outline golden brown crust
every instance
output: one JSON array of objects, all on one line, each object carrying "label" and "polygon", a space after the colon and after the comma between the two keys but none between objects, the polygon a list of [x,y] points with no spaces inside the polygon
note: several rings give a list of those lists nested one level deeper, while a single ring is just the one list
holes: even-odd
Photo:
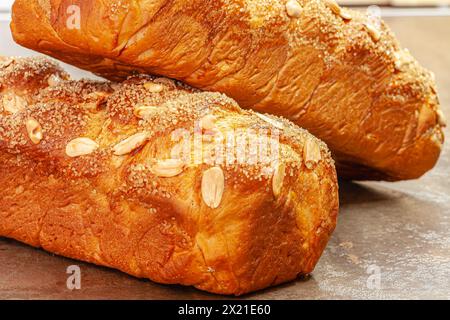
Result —
[{"label": "golden brown crust", "polygon": [[[0,234],[58,254],[118,269],[130,274],[162,283],[190,285],[210,292],[239,295],[294,279],[313,270],[335,226],[338,207],[338,190],[334,164],[325,145],[307,132],[285,120],[240,109],[233,100],[219,93],[199,92],[180,83],[161,78],[138,76],[121,83],[64,80],[53,86],[42,86],[33,102],[14,112],[3,110],[0,116]],[[187,162],[180,167],[176,161],[167,161],[174,146],[171,135],[176,129],[184,129],[190,133],[196,132],[199,119],[213,137],[233,129],[280,130],[279,151],[281,162],[272,170],[267,164],[239,162],[238,158],[223,163]],[[3,89],[11,93],[42,85],[42,76],[38,71],[34,76]],[[139,105],[155,107],[144,119],[137,118],[132,111]],[[37,60],[16,60],[28,72]],[[210,145],[206,139],[201,148],[203,153],[210,149]],[[136,137],[135,148],[129,148],[129,137]],[[246,147],[251,143],[246,140],[240,140]],[[141,133],[145,133],[145,140],[139,139]],[[53,69],[52,74],[59,74],[59,69]],[[32,141],[30,133],[39,138]]]},{"label": "golden brown crust", "polygon": [[24,104],[36,102],[36,96],[40,90],[52,85],[56,85],[59,81],[68,79],[68,74],[62,70],[58,64],[48,59],[35,57],[36,58],[26,58],[4,57],[0,56],[0,89],[2,92],[2,99],[0,99],[0,113],[5,105],[8,101],[10,90],[14,90],[11,94],[19,97],[23,105]]},{"label": "golden brown crust", "polygon": [[[335,155],[342,176],[347,178],[396,180],[417,178],[433,167],[439,155],[443,141],[442,123],[439,119],[439,105],[432,76],[417,63],[408,52],[401,48],[391,32],[382,21],[379,27],[366,16],[350,10],[335,8],[331,1],[299,0],[300,7],[286,7],[287,0],[193,0],[121,1],[120,7],[113,1],[87,1],[59,0],[55,1],[17,0],[14,7],[12,29],[16,41],[25,46],[45,53],[112,79],[122,78],[136,71],[163,75],[182,80],[197,88],[226,93],[244,107],[285,117],[304,127],[327,143]],[[66,23],[70,16],[65,9],[74,3],[81,7],[81,29],[68,29]]]}]

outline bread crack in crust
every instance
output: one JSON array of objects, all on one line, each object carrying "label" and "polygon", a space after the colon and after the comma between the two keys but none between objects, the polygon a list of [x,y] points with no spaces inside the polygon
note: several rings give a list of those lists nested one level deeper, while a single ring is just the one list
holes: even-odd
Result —
[{"label": "bread crack in crust", "polygon": [[[0,66],[1,96],[19,97],[27,102],[14,113],[1,109],[0,119],[0,236],[12,238],[57,254],[121,270],[136,277],[147,278],[160,283],[185,285],[216,293],[239,295],[288,281],[313,270],[335,226],[338,207],[338,189],[334,163],[325,144],[287,120],[240,109],[236,102],[220,93],[201,92],[173,80],[146,76],[135,76],[121,83],[71,80],[54,63],[41,59],[16,59]],[[277,132],[267,138],[278,157],[267,162],[255,161],[254,154],[249,151],[243,156],[242,150],[251,150],[252,145],[265,146],[259,139],[263,132]],[[226,138],[221,145],[230,147],[231,152],[221,153],[215,142],[221,136]],[[143,106],[149,107],[147,113],[136,116],[134,110]],[[186,138],[188,149],[176,139],[179,133]]]},{"label": "bread crack in crust", "polygon": [[[120,6],[114,1],[86,1],[60,0],[48,2],[37,0],[16,0],[13,11],[12,29],[15,40],[21,45],[47,54],[110,79],[124,79],[133,73],[156,74],[178,79],[196,88],[224,93],[238,102],[241,107],[288,118],[327,143],[334,155],[340,175],[344,178],[397,180],[417,178],[433,167],[438,159],[444,139],[442,129],[443,123],[432,74],[420,66],[407,50],[402,49],[391,31],[383,21],[378,21],[365,14],[342,8],[333,0],[185,0],[121,1]],[[66,12],[67,6],[76,4],[80,7],[82,26],[78,29],[68,28],[66,22],[70,17]]]}]

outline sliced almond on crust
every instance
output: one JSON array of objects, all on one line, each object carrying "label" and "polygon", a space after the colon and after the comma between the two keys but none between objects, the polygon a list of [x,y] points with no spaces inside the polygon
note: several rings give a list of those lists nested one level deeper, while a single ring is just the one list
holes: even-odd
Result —
[{"label": "sliced almond on crust", "polygon": [[144,84],[144,88],[150,92],[154,93],[158,93],[163,91],[164,87],[160,84],[151,82],[147,82]]},{"label": "sliced almond on crust", "polygon": [[332,0],[325,0],[326,5],[331,11],[337,15],[340,15],[341,13],[341,8],[336,1]]},{"label": "sliced almond on crust", "polygon": [[204,171],[202,179],[201,188],[202,196],[203,200],[207,206],[213,209],[218,208],[221,202],[223,195],[225,183],[224,173],[220,167],[214,167]]},{"label": "sliced almond on crust", "polygon": [[271,118],[270,117],[256,112],[256,114],[259,118],[268,123],[281,130],[283,130],[284,127],[282,123]]},{"label": "sliced almond on crust", "polygon": [[162,177],[174,177],[182,173],[184,169],[184,164],[181,160],[177,159],[170,159],[166,160],[161,160],[151,167],[151,172],[157,176]]},{"label": "sliced almond on crust", "polygon": [[205,115],[200,121],[200,127],[205,130],[214,130],[216,127],[216,117],[213,115]]},{"label": "sliced almond on crust", "polygon": [[352,14],[351,16],[350,12],[345,12],[339,5],[335,0],[326,0],[325,2],[328,8],[335,14],[339,16],[343,19],[346,20],[351,20],[352,18]]},{"label": "sliced almond on crust", "polygon": [[14,61],[14,59],[12,58],[0,57],[0,68],[6,68],[10,66]]},{"label": "sliced almond on crust", "polygon": [[308,139],[305,143],[303,153],[304,151],[304,161],[305,165],[308,169],[312,169],[314,165],[318,163],[321,159],[321,154],[319,145],[312,139]]},{"label": "sliced almond on crust", "polygon": [[47,82],[50,87],[54,87],[61,83],[62,79],[57,75],[53,74],[48,77]]},{"label": "sliced almond on crust", "polygon": [[447,121],[445,116],[443,112],[441,111],[443,110],[438,109],[436,112],[437,119],[438,123],[441,127],[446,127],[447,125]]},{"label": "sliced almond on crust", "polygon": [[272,181],[272,188],[274,196],[277,197],[281,194],[282,189],[285,176],[286,167],[284,163],[282,163],[278,165],[274,171]]},{"label": "sliced almond on crust", "polygon": [[340,14],[339,14],[341,17],[342,18],[345,20],[351,20],[353,18],[350,11],[345,11],[341,9]]},{"label": "sliced almond on crust", "polygon": [[85,138],[84,137],[80,138],[77,138],[72,140],[67,144],[66,149],[66,154],[70,157],[77,157],[85,155],[88,155],[92,153],[99,148],[99,146],[96,142],[89,138]]},{"label": "sliced almond on crust", "polygon": [[444,141],[444,139],[443,135],[441,131],[435,131],[431,137],[431,141],[441,149]]},{"label": "sliced almond on crust", "polygon": [[377,27],[372,24],[367,22],[367,23],[364,24],[369,34],[374,42],[376,42],[380,40],[381,36],[381,34]]},{"label": "sliced almond on crust", "polygon": [[157,111],[158,107],[154,106],[143,105],[139,105],[137,106],[136,106],[133,112],[136,117],[141,118],[145,118],[149,116]]},{"label": "sliced almond on crust", "polygon": [[144,145],[147,141],[149,137],[149,134],[145,132],[141,132],[133,135],[117,144],[113,149],[114,154],[118,156],[124,155],[130,153],[136,149]]},{"label": "sliced almond on crust", "polygon": [[161,84],[166,85],[169,87],[173,89],[176,89],[176,85],[175,81],[172,80],[167,78],[158,78],[153,81],[153,82],[157,84]]},{"label": "sliced almond on crust", "polygon": [[294,0],[288,0],[286,4],[286,10],[287,14],[291,17],[297,18],[300,17],[302,10],[302,8],[298,1]]},{"label": "sliced almond on crust", "polygon": [[405,50],[400,50],[393,53],[394,61],[394,65],[395,69],[399,71],[403,71],[405,69],[411,64],[414,62],[414,59],[406,48]]},{"label": "sliced almond on crust", "polygon": [[19,96],[12,94],[5,94],[2,99],[3,107],[5,111],[10,113],[13,114],[18,112],[22,110],[26,107],[27,103],[26,100]]},{"label": "sliced almond on crust", "polygon": [[39,144],[42,139],[43,139],[43,135],[42,128],[38,121],[32,118],[31,118],[26,121],[26,127],[30,140],[35,144]]}]

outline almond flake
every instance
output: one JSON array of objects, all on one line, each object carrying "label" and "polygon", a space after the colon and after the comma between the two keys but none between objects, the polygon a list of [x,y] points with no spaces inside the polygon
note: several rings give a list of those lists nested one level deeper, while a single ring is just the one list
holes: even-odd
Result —
[{"label": "almond flake", "polygon": [[5,94],[2,99],[3,106],[5,111],[10,113],[13,114],[18,112],[24,109],[27,105],[27,104],[26,100],[21,97],[14,94]]},{"label": "almond flake", "polygon": [[118,156],[128,154],[135,150],[136,149],[144,145],[147,141],[149,137],[149,134],[145,132],[141,132],[131,136],[128,138],[122,141],[115,146],[114,145],[113,150],[114,154]]},{"label": "almond flake", "polygon": [[304,146],[304,151],[303,149],[304,155],[304,161],[305,165],[308,169],[312,169],[314,165],[314,164],[318,163],[321,159],[321,154],[319,145],[312,139],[308,139]]},{"label": "almond flake", "polygon": [[72,140],[67,144],[66,149],[66,154],[70,157],[77,157],[85,155],[88,155],[92,153],[99,148],[99,146],[96,142],[89,138],[88,138],[80,137],[82,138],[77,138]]},{"label": "almond flake", "polygon": [[267,116],[256,112],[256,114],[259,118],[268,123],[281,130],[283,130],[284,127],[282,123],[275,120]]},{"label": "almond flake", "polygon": [[153,81],[153,82],[159,84],[167,85],[169,87],[173,89],[176,89],[176,85],[174,81],[170,79],[166,78],[158,78]]},{"label": "almond flake", "polygon": [[133,112],[136,117],[144,119],[145,118],[155,113],[158,109],[159,108],[155,106],[139,105],[137,106],[136,106]]},{"label": "almond flake", "polygon": [[442,134],[435,132],[431,137],[431,141],[441,149],[442,147],[443,142],[443,138]]},{"label": "almond flake", "polygon": [[161,160],[151,167],[151,172],[155,175],[161,177],[173,177],[177,176],[183,172],[184,168],[184,164],[181,160],[177,159],[169,159],[167,160]]},{"label": "almond flake", "polygon": [[447,121],[445,116],[443,112],[441,111],[443,110],[438,109],[436,112],[437,119],[438,123],[441,127],[446,127],[447,125]]},{"label": "almond flake", "polygon": [[216,117],[213,115],[205,115],[200,121],[200,127],[205,130],[214,130],[216,127],[215,123],[216,121]]},{"label": "almond flake", "polygon": [[288,0],[286,4],[286,10],[287,14],[291,17],[297,18],[300,17],[302,10],[302,8],[298,1],[294,0]]},{"label": "almond flake", "polygon": [[396,70],[401,71],[403,70],[415,60],[413,58],[407,49],[403,50],[397,51],[393,53],[394,59],[394,65]]},{"label": "almond flake", "polygon": [[373,24],[369,23],[366,23],[364,24],[369,34],[374,42],[376,42],[380,40],[381,34],[379,30]]},{"label": "almond flake", "polygon": [[47,80],[48,84],[50,87],[54,87],[61,83],[62,79],[57,75],[53,74],[49,76]]},{"label": "almond flake", "polygon": [[32,118],[31,118],[26,121],[26,127],[30,140],[35,144],[39,144],[40,142],[43,138],[42,128],[38,121]]},{"label": "almond flake", "polygon": [[327,6],[331,11],[337,15],[340,15],[341,13],[341,8],[336,1],[332,0],[326,0],[325,2]]},{"label": "almond flake", "polygon": [[14,61],[14,59],[12,58],[0,57],[0,68],[6,68],[10,66]]},{"label": "almond flake", "polygon": [[350,11],[342,10],[341,8],[340,14],[339,14],[341,18],[343,18],[345,20],[351,20],[352,18],[351,12]]},{"label": "almond flake", "polygon": [[280,163],[274,171],[273,177],[272,180],[272,188],[274,196],[277,197],[281,194],[282,189],[285,176],[285,168],[286,168],[284,163]]},{"label": "almond flake", "polygon": [[150,92],[154,93],[158,93],[162,92],[164,88],[161,84],[151,82],[147,82],[144,84],[144,88]]},{"label": "almond flake", "polygon": [[214,209],[219,207],[223,196],[225,180],[223,170],[219,167],[214,167],[205,171],[202,178],[201,187],[202,196],[203,200],[207,206]]}]

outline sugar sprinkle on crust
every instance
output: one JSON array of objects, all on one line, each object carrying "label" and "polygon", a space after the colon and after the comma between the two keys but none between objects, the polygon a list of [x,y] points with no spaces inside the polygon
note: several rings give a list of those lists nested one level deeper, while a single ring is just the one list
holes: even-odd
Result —
[{"label": "sugar sprinkle on crust", "polygon": [[[428,132],[434,125],[431,121],[415,134],[407,134],[411,128],[406,125],[384,144],[377,144],[374,137],[386,136],[386,128],[371,124],[396,121],[389,112],[372,113],[373,120],[365,122],[367,126],[361,130],[341,130],[347,123],[347,117],[327,117],[327,107],[342,115],[355,98],[362,113],[367,114],[376,106],[377,110],[385,106],[410,105],[411,109],[420,105],[429,105],[434,112],[439,108],[433,76],[412,59],[406,65],[396,59],[396,53],[402,50],[393,33],[383,21],[375,21],[365,13],[339,7],[335,1],[237,0],[199,1],[190,4],[180,1],[158,1],[146,15],[142,16],[140,2],[123,1],[117,6],[108,1],[106,7],[93,5],[103,13],[106,20],[111,19],[109,33],[120,39],[132,35],[120,50],[120,56],[107,47],[96,48],[96,59],[92,59],[92,52],[81,45],[70,45],[70,35],[61,33],[63,20],[48,19],[44,24],[57,31],[48,34],[44,42],[33,29],[40,30],[42,23],[37,23],[32,13],[30,19],[13,21],[17,41],[23,45],[54,54],[57,58],[69,60],[74,64],[114,80],[121,79],[136,72],[162,74],[175,77],[200,88],[227,93],[247,108],[279,114],[301,124],[310,124],[315,135],[325,138],[332,137],[327,141],[332,148],[339,147],[334,153],[344,168],[348,162],[356,162],[365,178],[397,180],[415,178],[431,168],[438,157],[438,151],[426,141],[431,140]],[[147,101],[143,101],[144,93],[137,90],[127,91],[122,85],[108,101],[108,107],[116,116],[115,121],[124,124],[134,121],[133,107],[137,102],[157,106],[160,99],[165,99],[172,95],[184,94],[175,80],[142,77],[141,90],[147,92]],[[56,5],[43,6],[40,1],[15,0],[23,4],[15,9],[23,16],[31,10],[41,10],[49,15]],[[114,19],[125,18],[125,13],[145,19],[132,24],[125,20],[122,28],[131,31],[122,35]],[[187,30],[173,27],[189,18],[189,32],[193,32],[192,37],[185,37]],[[363,80],[359,86],[347,80],[349,76],[356,73]],[[338,98],[333,92],[336,82],[343,86],[343,96]],[[92,32],[82,32],[83,44],[94,40]],[[162,91],[155,95],[145,87],[154,87],[154,83],[162,85]],[[345,148],[333,137],[339,137],[350,142],[354,147]],[[294,13],[298,18],[289,15],[288,4],[294,4]],[[150,51],[146,45],[149,41],[155,45]],[[165,13],[156,15],[158,5]],[[177,39],[177,46],[170,45],[172,39]],[[110,41],[99,34],[99,41]],[[403,166],[405,160],[416,165]],[[352,171],[357,179],[359,169]],[[313,111],[319,108],[326,108],[318,113]],[[82,28],[92,29],[88,23]],[[357,112],[352,121],[358,121]],[[67,52],[75,53],[72,58]]]},{"label": "sugar sprinkle on crust", "polygon": [[[132,77],[122,83],[114,83],[83,80],[82,81],[62,80],[53,86],[44,87],[38,92],[39,102],[19,112],[15,117],[7,116],[2,118],[4,130],[0,130],[11,149],[21,152],[19,146],[25,146],[29,138],[24,136],[23,140],[16,140],[15,133],[18,133],[25,120],[21,120],[27,114],[43,125],[42,130],[46,132],[43,147],[48,148],[52,145],[65,150],[74,143],[81,143],[83,151],[68,151],[75,157],[79,153],[84,155],[93,153],[98,149],[107,150],[108,145],[112,145],[112,152],[117,156],[126,155],[143,146],[146,141],[153,143],[153,136],[163,136],[178,128],[194,128],[196,120],[208,131],[217,129],[217,125],[225,124],[235,118],[231,114],[239,115],[241,122],[236,125],[246,128],[265,128],[264,122],[268,125],[266,128],[283,129],[280,135],[281,148],[287,165],[300,169],[302,160],[296,153],[303,154],[303,143],[309,135],[305,130],[299,128],[287,120],[240,109],[233,100],[219,93],[200,92],[179,82],[168,79],[145,76]],[[243,169],[246,177],[250,179],[259,179],[265,175],[263,166],[255,164],[252,173]],[[110,128],[103,132],[91,132],[89,121],[108,123]],[[133,113],[142,106],[151,106],[154,112],[139,120]],[[162,91],[152,92],[144,88],[144,84],[155,83],[164,87]],[[137,133],[125,133],[130,124],[137,125],[141,131]],[[323,152],[329,154],[325,144],[315,139]],[[120,135],[120,140],[111,135],[115,130]],[[88,133],[91,138],[97,136],[97,142],[82,135]],[[64,141],[65,137],[70,131],[70,138]],[[54,67],[56,74],[60,73],[59,69]],[[331,157],[326,160],[332,163]],[[152,134],[147,133],[151,128]],[[24,64],[19,60],[18,64]]]},{"label": "sugar sprinkle on crust", "polygon": [[[52,197],[51,201],[63,201],[56,206],[68,220],[72,215],[83,215],[83,221],[93,220],[108,227],[89,239],[86,249],[96,260],[79,255],[84,245],[75,244],[81,237],[66,239],[74,244],[72,253],[63,253],[76,258],[114,267],[141,277],[159,276],[163,269],[155,265],[154,272],[119,266],[116,262],[108,264],[107,257],[96,248],[107,244],[102,237],[111,235],[124,241],[125,246],[140,247],[153,257],[142,261],[152,264],[158,254],[156,249],[145,247],[160,240],[165,244],[176,243],[174,247],[161,246],[163,253],[178,251],[166,260],[166,266],[172,263],[179,277],[169,279],[178,283],[191,285],[195,282],[198,288],[214,292],[240,294],[271,284],[263,282],[256,285],[250,280],[252,268],[239,278],[240,286],[225,287],[216,285],[211,275],[223,272],[227,277],[226,283],[231,284],[227,270],[211,261],[214,273],[201,272],[193,275],[172,259],[186,255],[199,267],[188,268],[195,273],[200,267],[207,271],[207,265],[201,253],[207,241],[202,239],[209,227],[201,225],[205,223],[214,227],[223,218],[231,214],[245,225],[264,223],[263,227],[271,228],[284,219],[283,225],[292,226],[290,245],[299,257],[311,257],[306,260],[295,259],[296,266],[292,267],[292,257],[283,257],[282,270],[294,269],[292,275],[281,273],[281,281],[287,281],[301,273],[311,272],[334,226],[338,203],[336,178],[333,160],[325,144],[291,122],[281,118],[269,116],[270,121],[265,121],[255,112],[242,110],[233,99],[219,93],[201,92],[176,81],[158,81],[163,87],[163,91],[151,92],[144,87],[144,83],[155,82],[155,77],[135,76],[121,83],[64,80],[50,87],[46,77],[37,74],[24,84],[32,88],[40,87],[32,97],[23,94],[24,83],[8,86],[7,91],[27,100],[27,106],[13,114],[6,112],[0,113],[0,165],[5,172],[20,172],[31,177],[28,182],[21,181],[13,187],[14,197],[36,195],[43,196],[39,205],[51,205],[47,195],[65,193],[63,197]],[[207,139],[233,130],[254,132],[238,143],[247,150],[258,136],[258,132],[278,129],[274,123],[283,127],[277,138],[269,137],[280,146],[277,150],[285,165],[285,172],[281,189],[276,182],[274,188],[274,163],[238,163],[238,152],[231,154],[232,159],[221,164],[188,162],[171,158],[171,150],[175,143],[171,138],[173,132],[179,130],[193,135],[202,133],[205,141],[200,148],[203,153],[214,152],[214,144]],[[303,146],[309,138],[315,141],[324,158],[313,170],[307,170],[303,162]],[[42,127],[42,138],[37,145],[30,139],[26,124],[32,118]],[[305,219],[299,212],[306,207],[315,209],[312,219],[300,227],[307,226],[300,238],[296,218]],[[137,105],[157,106],[157,110],[142,120],[132,113]],[[132,264],[140,256],[132,250],[118,251],[121,256],[117,261]],[[46,192],[24,190],[19,186],[30,186],[31,181],[38,181]],[[247,228],[238,231],[237,241],[249,234]],[[280,258],[278,251],[270,251],[271,246],[264,246],[270,256]],[[43,236],[50,225],[45,221],[38,221],[39,226],[45,226]],[[243,201],[244,206],[236,208],[235,196]],[[2,207],[7,207],[8,197],[0,197]],[[139,242],[134,237],[148,236],[152,239]],[[135,137],[142,133],[148,133],[143,140]],[[106,229],[120,227],[124,232]],[[241,242],[246,246],[253,246],[253,239],[251,243]],[[280,175],[275,173],[275,180],[280,181]],[[236,225],[232,217],[230,227]],[[309,250],[302,249],[307,242]],[[236,134],[240,139],[247,135]],[[161,283],[165,279],[154,279]]]}]

